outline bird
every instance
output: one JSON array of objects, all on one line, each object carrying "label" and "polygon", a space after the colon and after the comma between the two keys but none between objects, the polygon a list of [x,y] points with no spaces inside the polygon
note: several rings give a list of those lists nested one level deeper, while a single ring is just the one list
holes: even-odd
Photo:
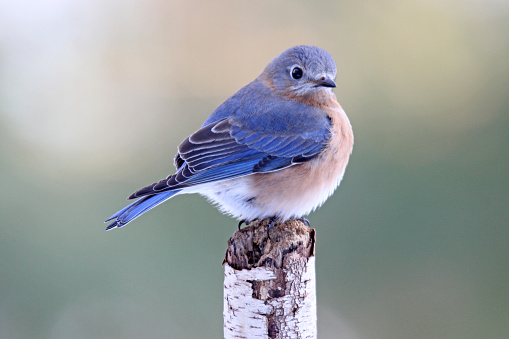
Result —
[{"label": "bird", "polygon": [[212,112],[199,129],[184,140],[178,147],[174,160],[176,172],[131,194],[127,199],[138,199],[111,216],[104,222],[111,222],[105,230],[123,227],[141,215],[176,195],[196,193],[204,196],[221,211],[239,220],[239,228],[244,223],[270,218],[267,233],[276,222],[283,222],[290,219],[300,219],[309,226],[309,221],[304,217],[322,205],[332,194],[341,182],[353,148],[354,137],[350,122],[334,93],[337,70],[333,57],[326,51],[316,46],[298,45],[285,50],[273,59],[257,78],[231,96]]}]

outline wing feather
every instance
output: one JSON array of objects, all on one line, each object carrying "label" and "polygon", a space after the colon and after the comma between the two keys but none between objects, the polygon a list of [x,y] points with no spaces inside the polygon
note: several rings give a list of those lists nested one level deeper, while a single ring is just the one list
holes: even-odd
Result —
[{"label": "wing feather", "polygon": [[252,131],[230,118],[224,118],[206,125],[183,141],[175,158],[175,163],[178,168],[177,173],[144,188],[132,194],[129,198],[136,198],[171,190],[177,190],[196,185],[239,177],[255,173],[262,173],[274,171],[311,160],[321,152],[329,137],[330,132],[327,128],[322,133],[294,134],[289,131],[284,135]]}]

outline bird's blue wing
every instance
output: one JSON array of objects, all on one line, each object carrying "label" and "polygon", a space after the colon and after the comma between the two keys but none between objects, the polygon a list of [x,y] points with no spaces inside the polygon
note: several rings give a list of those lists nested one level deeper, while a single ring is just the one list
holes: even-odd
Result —
[{"label": "bird's blue wing", "polygon": [[171,190],[158,194],[145,196],[122,209],[113,215],[104,222],[107,222],[113,220],[113,222],[109,224],[106,230],[110,230],[116,228],[120,228],[138,217],[153,208],[157,206],[165,201],[169,199],[181,190]]},{"label": "bird's blue wing", "polygon": [[318,155],[325,146],[330,136],[330,132],[326,123],[319,125],[316,131],[308,130],[304,133],[295,132],[290,129],[284,132],[276,131],[265,132],[251,128],[243,123],[243,119],[238,119],[234,116],[229,118],[224,118],[206,125],[186,139],[179,147],[179,151],[175,159],[175,163],[179,169],[176,174],[172,175],[161,181],[148,186],[132,194],[129,198],[136,198],[165,191],[180,189],[200,184],[235,178],[255,173],[262,173],[274,171],[307,161]]}]

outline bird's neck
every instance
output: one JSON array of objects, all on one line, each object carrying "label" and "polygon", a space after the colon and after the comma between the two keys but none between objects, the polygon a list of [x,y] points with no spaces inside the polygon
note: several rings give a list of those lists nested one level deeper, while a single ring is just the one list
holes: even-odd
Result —
[{"label": "bird's neck", "polygon": [[335,107],[338,103],[335,95],[331,89],[323,87],[324,88],[319,88],[315,91],[307,95],[302,96],[294,99],[303,103],[315,106],[322,108],[331,107]]},{"label": "bird's neck", "polygon": [[287,98],[304,104],[321,108],[335,108],[339,105],[336,98],[335,94],[331,90],[327,88],[318,88],[318,89],[308,94],[302,95],[296,95],[291,93],[283,96]]}]

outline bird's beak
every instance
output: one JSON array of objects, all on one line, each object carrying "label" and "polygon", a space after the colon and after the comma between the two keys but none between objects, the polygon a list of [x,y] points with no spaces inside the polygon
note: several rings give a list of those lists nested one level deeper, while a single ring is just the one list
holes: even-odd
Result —
[{"label": "bird's beak", "polygon": [[330,87],[332,88],[336,87],[336,83],[330,78],[326,77],[319,80],[313,81],[313,82],[315,85],[315,87],[323,86],[324,87]]}]

